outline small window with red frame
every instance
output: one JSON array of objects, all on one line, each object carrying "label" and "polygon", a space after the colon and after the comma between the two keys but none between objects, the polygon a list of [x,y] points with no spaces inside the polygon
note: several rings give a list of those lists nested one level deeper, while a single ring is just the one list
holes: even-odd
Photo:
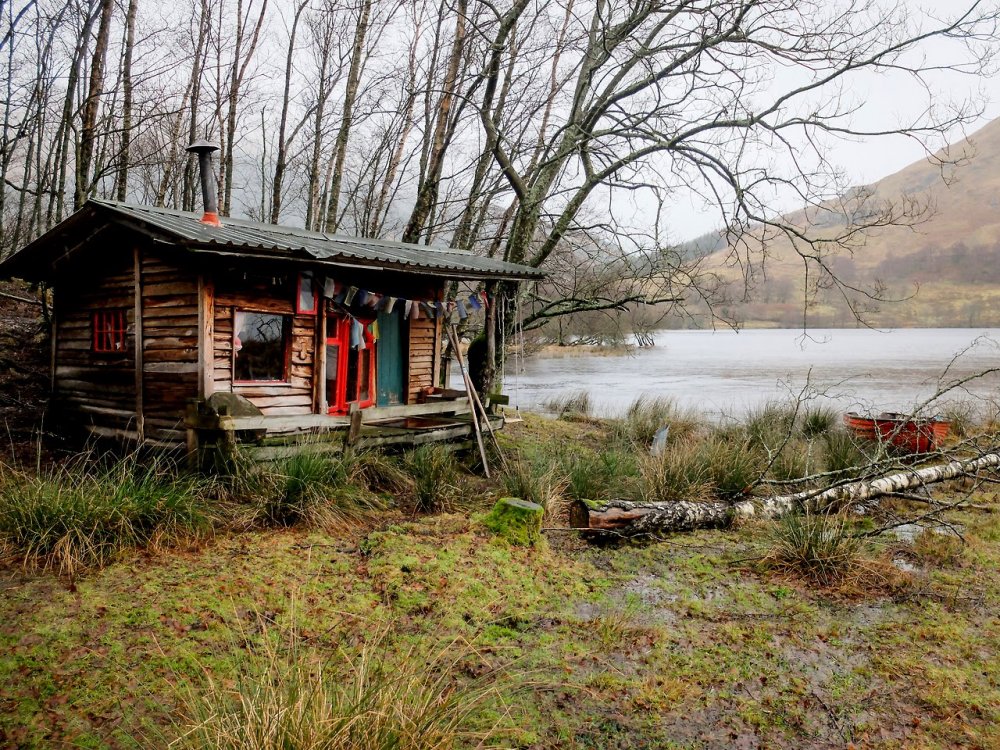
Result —
[{"label": "small window with red frame", "polygon": [[96,353],[125,353],[127,344],[127,319],[126,310],[121,309],[95,311],[92,315],[92,351]]}]

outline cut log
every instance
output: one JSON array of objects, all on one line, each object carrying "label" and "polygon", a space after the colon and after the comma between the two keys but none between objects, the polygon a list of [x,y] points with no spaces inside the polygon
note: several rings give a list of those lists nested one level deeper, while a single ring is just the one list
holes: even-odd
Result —
[{"label": "cut log", "polygon": [[980,470],[1000,466],[1000,453],[993,452],[974,459],[960,460],[941,465],[899,473],[868,481],[863,480],[824,490],[811,490],[789,495],[766,498],[755,498],[733,503],[676,501],[670,502],[634,502],[622,500],[600,503],[584,500],[574,502],[570,511],[571,527],[600,533],[607,532],[622,536],[644,536],[706,528],[723,528],[740,519],[760,518],[771,519],[802,509],[816,510],[838,504],[858,503],[885,495],[913,489],[925,485],[974,474]]}]

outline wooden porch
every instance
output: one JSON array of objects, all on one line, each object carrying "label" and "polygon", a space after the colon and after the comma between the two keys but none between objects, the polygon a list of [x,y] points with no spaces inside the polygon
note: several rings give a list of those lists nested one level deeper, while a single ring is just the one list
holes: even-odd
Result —
[{"label": "wooden porch", "polygon": [[[274,460],[300,452],[341,452],[347,448],[405,450],[429,443],[444,442],[455,449],[469,447],[475,439],[475,427],[468,397],[456,391],[428,395],[423,403],[361,409],[344,416],[319,414],[237,416],[213,410],[202,400],[191,400],[184,420],[190,463],[203,468],[238,451],[258,460]],[[503,416],[490,414],[487,418],[492,430],[503,428]],[[485,419],[480,426],[486,430]]]}]

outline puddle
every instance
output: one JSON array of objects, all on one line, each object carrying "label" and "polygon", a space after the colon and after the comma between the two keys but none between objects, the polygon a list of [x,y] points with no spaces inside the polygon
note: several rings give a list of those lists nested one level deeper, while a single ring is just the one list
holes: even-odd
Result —
[{"label": "puddle", "polygon": [[625,584],[621,590],[625,596],[636,596],[644,605],[655,606],[665,603],[672,603],[678,600],[677,595],[665,593],[658,584],[660,579],[655,575],[646,574],[638,576]]},{"label": "puddle", "polygon": [[924,526],[913,523],[901,525],[887,531],[901,541],[912,544],[918,535],[926,531],[948,536],[956,534],[955,528],[961,527],[937,526]]}]

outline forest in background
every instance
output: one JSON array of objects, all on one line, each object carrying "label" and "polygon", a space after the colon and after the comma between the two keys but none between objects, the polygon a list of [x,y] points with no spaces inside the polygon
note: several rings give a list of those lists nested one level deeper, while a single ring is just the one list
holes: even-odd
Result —
[{"label": "forest in background", "polygon": [[[191,0],[176,5],[133,0],[25,0],[0,2],[0,63],[5,91],[0,107],[0,258],[38,236],[92,196],[191,210],[198,201],[196,166],[183,149],[202,137],[219,144],[219,201],[222,213],[334,232],[450,246],[547,269],[550,281],[520,292],[502,288],[498,333],[537,329],[548,339],[587,336],[590,329],[629,330],[699,310],[729,320],[730,275],[679,247],[671,207],[691,199],[716,210],[731,244],[724,263],[747,289],[757,285],[769,252],[741,240],[748,228],[764,226],[769,240],[790,238],[808,273],[802,298],[823,287],[845,296],[852,315],[881,294],[879,285],[838,279],[833,258],[853,252],[857,237],[873,227],[908,224],[919,216],[912,205],[882,197],[850,215],[838,236],[817,239],[799,224],[774,215],[770,207],[788,199],[823,210],[849,187],[828,151],[837,140],[891,134],[918,139],[932,153],[946,135],[982,116],[983,103],[945,85],[948,72],[970,80],[993,70],[998,10],[981,2],[942,18],[911,13],[905,2],[875,2],[834,7],[813,0],[531,3],[521,0],[498,6],[470,0],[306,0],[281,4],[264,0]],[[922,96],[935,104],[912,117],[873,111],[844,93],[867,76],[923,82]]]}]

